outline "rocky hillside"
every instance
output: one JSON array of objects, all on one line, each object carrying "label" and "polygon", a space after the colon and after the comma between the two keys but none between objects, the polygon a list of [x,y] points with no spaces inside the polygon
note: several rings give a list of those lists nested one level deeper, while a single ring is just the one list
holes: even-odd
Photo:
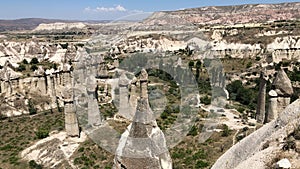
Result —
[{"label": "rocky hillside", "polygon": [[25,18],[25,19],[7,20],[0,20],[0,32],[7,31],[25,30],[31,30],[38,26],[39,24],[43,23],[47,23],[64,22],[69,22],[71,21],[55,20],[49,19],[31,18]]},{"label": "rocky hillside", "polygon": [[260,23],[269,21],[284,20],[292,20],[299,19],[300,15],[300,3],[296,2],[296,3],[269,4],[254,4],[234,6],[216,6],[197,8],[188,9],[176,11],[162,12],[155,12],[154,14],[144,21],[144,23],[149,25],[162,24],[162,25],[169,24],[203,24],[201,25],[210,24],[226,24],[249,23]]}]

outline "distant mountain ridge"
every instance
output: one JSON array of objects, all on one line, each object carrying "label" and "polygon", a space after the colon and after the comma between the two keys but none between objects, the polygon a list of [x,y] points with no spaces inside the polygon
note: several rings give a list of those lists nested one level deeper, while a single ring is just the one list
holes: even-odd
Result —
[{"label": "distant mountain ridge", "polygon": [[0,20],[0,32],[7,31],[17,31],[28,30],[32,30],[39,26],[39,25],[43,23],[46,24],[61,22],[59,23],[73,23],[82,22],[94,24],[99,23],[103,23],[112,22],[108,20],[99,21],[89,20],[84,21],[76,20],[70,20],[52,19],[34,18],[23,18],[25,19],[7,20]]},{"label": "distant mountain ridge", "polygon": [[168,24],[180,24],[178,25],[187,24],[201,24],[205,25],[220,24],[225,24],[250,23],[254,23],[271,21],[282,20],[295,20],[300,19],[300,2],[293,2],[291,3],[269,4],[253,4],[230,6],[214,6],[197,8],[193,8],[175,11],[166,11],[156,12],[144,21],[144,24],[150,25],[154,25],[161,24],[161,25]]}]

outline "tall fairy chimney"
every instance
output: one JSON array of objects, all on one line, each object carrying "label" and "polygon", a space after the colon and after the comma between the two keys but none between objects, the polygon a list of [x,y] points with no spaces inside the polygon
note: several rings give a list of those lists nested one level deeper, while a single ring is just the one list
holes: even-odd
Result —
[{"label": "tall fairy chimney", "polygon": [[165,137],[163,133],[159,128],[157,124],[152,111],[150,108],[148,100],[148,93],[147,89],[148,83],[148,75],[145,69],[141,70],[140,83],[140,98],[138,99],[137,106],[133,122],[129,125],[127,129],[122,135],[117,149],[116,154],[114,161],[114,169],[147,169],[145,168],[154,169],[172,169],[172,161],[166,145]]}]

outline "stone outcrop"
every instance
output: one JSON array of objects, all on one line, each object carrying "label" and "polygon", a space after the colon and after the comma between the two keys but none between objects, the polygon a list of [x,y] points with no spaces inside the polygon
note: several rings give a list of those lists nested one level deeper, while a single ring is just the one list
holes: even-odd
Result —
[{"label": "stone outcrop", "polygon": [[172,164],[171,159],[166,145],[166,141],[163,133],[158,127],[152,111],[149,106],[147,89],[148,81],[148,76],[146,71],[142,69],[140,80],[140,85],[141,91],[133,121],[128,127],[126,131],[123,133],[118,146],[114,162],[114,168],[117,169],[172,169]]},{"label": "stone outcrop", "polygon": [[300,118],[299,114],[300,110],[300,101],[299,99],[288,106],[284,111],[279,113],[279,117],[276,119],[265,125],[258,130],[243,139],[232,147],[224,154],[220,157],[212,167],[212,169],[240,169],[244,168],[251,169],[260,169],[265,168],[267,163],[275,156],[271,156],[276,154],[272,152],[274,148],[263,148],[266,143],[271,142],[277,141],[282,142],[284,138],[291,134],[295,130],[295,126],[300,126]]}]

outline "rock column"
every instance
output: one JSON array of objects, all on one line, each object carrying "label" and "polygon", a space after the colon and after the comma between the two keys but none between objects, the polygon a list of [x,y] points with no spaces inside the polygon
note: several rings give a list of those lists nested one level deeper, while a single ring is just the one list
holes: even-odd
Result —
[{"label": "rock column", "polygon": [[135,76],[131,82],[131,88],[129,101],[130,105],[130,112],[132,118],[134,116],[137,104],[137,79],[136,80]]},{"label": "rock column", "polygon": [[263,124],[265,120],[265,111],[266,113],[265,109],[266,95],[266,90],[267,76],[266,78],[263,72],[262,72],[260,76],[260,81],[259,92],[257,108],[256,117],[257,122]]},{"label": "rock column", "polygon": [[101,123],[101,119],[100,112],[98,106],[98,104],[95,93],[96,93],[97,83],[94,77],[89,77],[87,83],[88,102],[88,124],[92,126],[99,126]]},{"label": "rock column", "polygon": [[72,89],[71,89],[64,91],[63,98],[64,96],[64,104],[65,122],[65,126],[68,137],[69,136],[73,137],[78,136],[79,138],[80,134],[77,117],[76,114],[76,109],[74,104],[73,93]]},{"label": "rock column", "polygon": [[139,99],[138,99],[136,111],[133,122],[128,126],[127,130],[123,133],[118,146],[114,162],[114,169],[172,169],[172,162],[166,145],[166,141],[163,133],[158,127],[152,111],[149,106],[147,89],[148,81],[148,76],[146,70],[142,70],[140,81],[141,89],[141,94]]},{"label": "rock column", "polygon": [[285,70],[281,69],[277,72],[277,76],[276,76],[274,81],[272,85],[272,86],[275,90],[278,95],[277,102],[277,111],[279,112],[283,112],[283,111],[290,103],[290,98],[293,93],[293,90],[291,82],[287,75],[284,71]]},{"label": "rock column", "polygon": [[269,104],[267,115],[266,119],[267,118],[266,122],[269,122],[275,119],[277,119],[278,115],[278,112],[277,107],[278,109],[277,100],[277,96],[278,96],[275,90],[271,90],[268,94],[269,94],[269,102],[268,106]]},{"label": "rock column", "polygon": [[127,119],[133,120],[132,119],[133,116],[130,114],[131,110],[130,112],[129,99],[129,95],[128,97],[129,92],[128,87],[129,81],[126,76],[125,73],[126,72],[123,72],[120,77],[119,80],[119,110],[118,114]]}]

